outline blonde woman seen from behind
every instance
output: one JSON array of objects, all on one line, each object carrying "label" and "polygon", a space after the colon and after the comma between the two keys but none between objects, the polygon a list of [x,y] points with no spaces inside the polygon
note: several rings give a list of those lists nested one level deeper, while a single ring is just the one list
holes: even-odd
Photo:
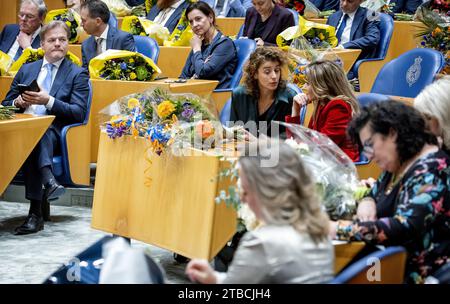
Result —
[{"label": "blonde woman seen from behind", "polygon": [[450,154],[450,76],[446,76],[427,86],[414,100],[414,107],[423,114],[428,128],[433,134],[437,136],[444,151]]},{"label": "blonde woman seen from behind", "polygon": [[[260,228],[246,233],[242,239],[227,273],[215,272],[206,260],[191,260],[186,269],[186,273],[192,281],[208,284],[221,283],[233,284],[246,283],[319,283],[326,282],[333,277],[334,259],[334,249],[328,237],[327,216],[322,210],[321,205],[314,193],[314,184],[297,153],[285,144],[272,143],[270,147],[259,145],[257,156],[243,156],[239,159],[241,184],[241,201],[247,203],[257,217],[263,224]],[[264,166],[264,162],[275,157],[279,161],[273,166]]]}]

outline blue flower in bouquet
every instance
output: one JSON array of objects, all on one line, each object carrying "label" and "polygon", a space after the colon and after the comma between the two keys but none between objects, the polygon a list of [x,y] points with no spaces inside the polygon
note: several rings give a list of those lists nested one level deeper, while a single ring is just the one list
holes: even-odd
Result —
[{"label": "blue flower in bouquet", "polygon": [[123,63],[120,63],[120,69],[124,71],[125,70],[127,69],[127,64],[125,62],[121,62]]},{"label": "blue flower in bouquet", "polygon": [[151,125],[147,130],[146,135],[149,140],[150,140],[153,151],[159,155],[163,152],[165,147],[168,143],[171,138],[170,130],[167,130],[164,125],[158,124],[154,125]]},{"label": "blue flower in bouquet", "polygon": [[183,118],[187,119],[185,120],[190,120],[195,113],[195,110],[190,106],[192,105],[188,103],[184,103],[186,104],[183,104],[183,110],[181,114]]},{"label": "blue flower in bouquet", "polygon": [[124,136],[128,128],[127,127],[126,125],[120,124],[116,126],[114,124],[108,123],[106,125],[106,131],[108,136],[112,139],[118,138]]}]

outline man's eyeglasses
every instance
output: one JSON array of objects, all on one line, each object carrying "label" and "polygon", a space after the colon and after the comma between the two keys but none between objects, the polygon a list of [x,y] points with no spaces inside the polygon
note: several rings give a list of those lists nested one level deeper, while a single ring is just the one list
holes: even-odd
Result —
[{"label": "man's eyeglasses", "polygon": [[20,19],[29,20],[31,20],[36,18],[36,16],[29,14],[27,14],[19,13],[18,16]]}]

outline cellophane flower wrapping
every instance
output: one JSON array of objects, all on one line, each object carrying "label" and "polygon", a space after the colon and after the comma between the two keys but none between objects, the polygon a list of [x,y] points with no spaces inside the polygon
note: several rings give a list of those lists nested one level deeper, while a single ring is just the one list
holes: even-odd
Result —
[{"label": "cellophane flower wrapping", "polygon": [[281,48],[288,53],[288,80],[300,88],[302,88],[306,82],[306,78],[305,73],[306,68],[309,63],[322,59],[327,59],[333,61],[342,67],[343,63],[339,56],[330,48],[320,50],[314,49],[305,37],[299,36],[301,37],[294,38],[289,46],[285,46]]},{"label": "cellophane flower wrapping", "polygon": [[128,4],[123,0],[102,0],[108,7],[110,11],[118,17],[123,17],[131,15],[132,11],[132,10]]},{"label": "cellophane flower wrapping", "polygon": [[297,38],[302,36],[306,38],[311,45],[316,49],[332,48],[337,46],[338,42],[335,32],[335,27],[328,25],[309,21],[300,16],[299,17],[299,25],[287,28],[276,37],[276,42],[279,47],[282,47],[290,45],[293,39]]},{"label": "cellophane flower wrapping", "polygon": [[132,81],[153,81],[161,72],[158,66],[154,63],[152,59],[145,56],[139,53],[121,50],[115,50],[111,49],[93,58],[89,64],[89,72],[92,79],[98,79]]},{"label": "cellophane flower wrapping", "polygon": [[13,60],[9,55],[1,51],[0,52],[0,76],[3,76],[7,74],[7,72],[14,61]]},{"label": "cellophane flower wrapping", "polygon": [[44,24],[47,24],[54,20],[58,20],[63,22],[69,27],[70,33],[69,43],[78,43],[80,38],[81,33],[83,32],[83,28],[81,26],[81,18],[78,13],[71,9],[55,9],[57,10],[52,10],[48,12],[44,21]]},{"label": "cellophane flower wrapping", "polygon": [[207,139],[221,130],[216,123],[218,120],[214,105],[209,101],[192,94],[173,94],[161,88],[153,88],[140,93],[130,94],[117,100],[100,112],[100,124],[111,139],[129,135],[148,138],[152,151],[159,155],[166,151],[169,147],[178,152],[181,147],[188,148],[187,141],[191,142],[191,136],[197,135],[201,139]]},{"label": "cellophane flower wrapping", "polygon": [[182,15],[177,25],[173,31],[168,39],[169,40],[164,41],[164,46],[190,46],[190,41],[193,36],[193,32],[189,24],[189,22],[186,16],[185,11],[183,11]]},{"label": "cellophane flower wrapping", "polygon": [[358,189],[358,181],[356,168],[351,159],[330,139],[326,136],[318,132],[296,124],[291,124],[279,122],[289,130],[292,137],[287,139],[286,143],[296,150],[301,157],[317,186],[317,191],[321,199],[324,208],[332,220],[344,219],[351,220],[356,211],[355,193]]},{"label": "cellophane flower wrapping", "polygon": [[142,17],[132,16],[127,16],[123,18],[121,29],[134,35],[138,35],[151,37],[157,41],[158,45],[163,45],[164,40],[169,39],[170,34],[167,28],[159,24]]}]

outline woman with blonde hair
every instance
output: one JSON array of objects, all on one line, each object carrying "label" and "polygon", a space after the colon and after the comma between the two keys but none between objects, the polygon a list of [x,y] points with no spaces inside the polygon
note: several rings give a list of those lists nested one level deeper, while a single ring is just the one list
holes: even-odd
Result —
[{"label": "woman with blonde hair", "polygon": [[449,92],[450,84],[450,76],[446,76],[427,86],[414,100],[414,107],[424,115],[428,129],[441,140],[442,149],[450,155],[450,90]]},{"label": "woman with blonde hair", "polygon": [[[256,150],[255,146],[250,146],[244,155],[239,159],[241,186],[241,201],[247,203],[259,221],[264,224],[257,229],[246,233],[241,240],[230,267],[226,273],[215,272],[206,260],[191,260],[186,269],[186,273],[192,281],[209,284],[220,283],[238,284],[243,283],[319,283],[328,281],[333,277],[334,259],[334,249],[327,235],[328,231],[328,218],[322,209],[319,201],[315,195],[315,184],[306,170],[300,157],[295,151],[284,143],[260,142]],[[258,153],[249,154],[254,151]]]},{"label": "woman with blonde hair", "polygon": [[286,122],[299,123],[299,118],[300,108],[312,102],[314,105],[314,111],[308,126],[310,128],[326,135],[331,139],[354,161],[359,161],[359,152],[356,146],[347,135],[347,127],[353,116],[359,112],[359,105],[352,88],[346,77],[342,68],[334,62],[326,60],[319,60],[309,64],[305,71],[307,83],[303,88],[305,92],[295,96],[291,116],[286,117]]}]

